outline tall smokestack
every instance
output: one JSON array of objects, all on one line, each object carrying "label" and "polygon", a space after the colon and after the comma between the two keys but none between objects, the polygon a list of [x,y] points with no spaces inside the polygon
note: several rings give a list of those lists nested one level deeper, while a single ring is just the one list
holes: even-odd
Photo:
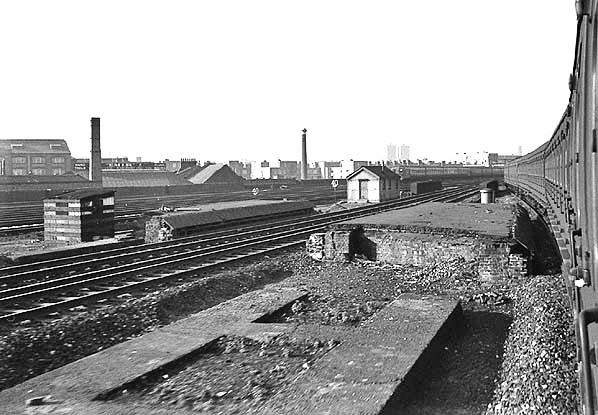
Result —
[{"label": "tall smokestack", "polygon": [[91,118],[91,153],[89,169],[89,179],[90,181],[102,183],[101,151],[100,142],[100,118]]},{"label": "tall smokestack", "polygon": [[302,137],[302,154],[301,175],[301,180],[307,180],[307,167],[308,169],[307,162],[306,137],[307,129],[304,128],[302,131],[303,132]]}]

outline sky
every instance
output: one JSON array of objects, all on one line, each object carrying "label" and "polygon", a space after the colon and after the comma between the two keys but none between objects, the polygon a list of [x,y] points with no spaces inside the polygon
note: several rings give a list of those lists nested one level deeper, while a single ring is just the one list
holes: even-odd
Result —
[{"label": "sky", "polygon": [[569,93],[567,84],[573,63],[576,23],[573,1],[543,0],[312,1],[260,0],[132,1],[22,1],[0,2],[0,139],[23,138],[65,138],[74,157],[89,157],[90,117],[101,117],[102,156],[157,160],[193,157],[203,161],[250,160],[300,160],[301,129],[308,128],[308,160],[384,159],[387,143],[411,145],[412,158],[450,160],[456,152],[487,151],[513,155],[521,145],[525,154],[549,139],[567,105]]}]

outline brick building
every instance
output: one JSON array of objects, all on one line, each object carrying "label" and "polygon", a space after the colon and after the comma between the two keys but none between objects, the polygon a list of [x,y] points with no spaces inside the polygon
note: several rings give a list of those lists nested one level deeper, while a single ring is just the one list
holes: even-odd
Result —
[{"label": "brick building", "polygon": [[0,175],[5,176],[15,176],[34,175],[38,176],[53,175],[61,175],[72,171],[71,153],[65,140],[55,139],[34,139],[30,140],[12,139],[0,140]]}]

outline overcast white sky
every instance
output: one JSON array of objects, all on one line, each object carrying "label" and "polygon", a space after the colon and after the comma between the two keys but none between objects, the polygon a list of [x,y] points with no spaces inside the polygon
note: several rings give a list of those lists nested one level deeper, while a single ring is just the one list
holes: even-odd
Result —
[{"label": "overcast white sky", "polygon": [[515,153],[520,144],[526,153],[548,139],[565,109],[569,93],[567,83],[573,60],[576,21],[573,1],[556,0],[309,1],[146,1],[3,1],[0,5],[0,138],[65,138],[76,158],[89,156],[90,117],[101,117],[103,155],[157,160],[195,157],[201,160],[256,159],[300,159],[300,129],[308,128],[308,159],[313,160],[352,158],[383,159],[387,143],[410,143],[413,156],[448,160],[457,150]]}]

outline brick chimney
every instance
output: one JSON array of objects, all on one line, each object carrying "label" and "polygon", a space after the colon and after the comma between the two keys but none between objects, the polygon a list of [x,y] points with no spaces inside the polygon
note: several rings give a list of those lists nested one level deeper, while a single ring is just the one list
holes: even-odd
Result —
[{"label": "brick chimney", "polygon": [[307,128],[306,130],[305,128],[301,131],[303,132],[302,137],[302,153],[301,174],[301,180],[307,180],[308,175],[307,173],[308,169],[307,160],[306,139]]},{"label": "brick chimney", "polygon": [[91,152],[89,168],[89,179],[90,181],[102,183],[101,149],[100,144],[100,118],[91,118]]}]

